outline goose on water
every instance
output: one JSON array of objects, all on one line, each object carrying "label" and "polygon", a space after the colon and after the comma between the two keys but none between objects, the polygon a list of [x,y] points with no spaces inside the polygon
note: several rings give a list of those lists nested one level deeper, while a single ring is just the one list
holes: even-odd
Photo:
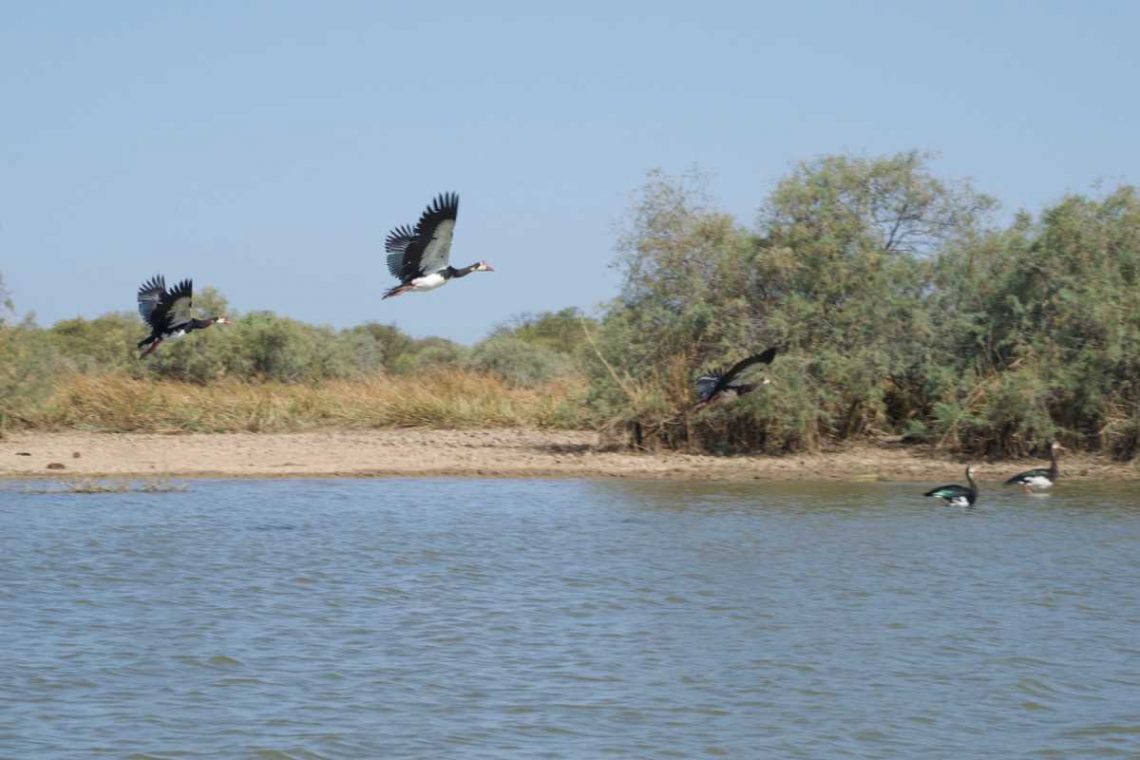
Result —
[{"label": "goose on water", "polygon": [[970,464],[965,470],[968,486],[954,484],[942,486],[932,489],[923,495],[927,497],[934,497],[943,499],[948,505],[964,507],[972,506],[975,502],[978,494],[977,486],[973,476],[977,470]]},{"label": "goose on water", "polygon": [[1019,473],[1005,481],[1004,485],[1021,485],[1026,493],[1031,493],[1045,491],[1052,487],[1059,478],[1059,472],[1056,453],[1067,450],[1058,442],[1054,441],[1050,445],[1049,450],[1051,463],[1049,468],[1036,468]]}]

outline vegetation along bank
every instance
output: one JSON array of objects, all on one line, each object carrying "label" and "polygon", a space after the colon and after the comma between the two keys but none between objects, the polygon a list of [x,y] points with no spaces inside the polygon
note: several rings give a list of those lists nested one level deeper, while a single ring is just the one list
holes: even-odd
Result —
[{"label": "vegetation along bank", "polygon": [[[17,319],[8,301],[0,325],[0,429],[12,435],[30,431],[237,432],[425,427],[455,429],[513,428],[597,431],[605,444],[701,454],[808,454],[849,444],[888,440],[912,444],[920,451],[971,459],[1043,456],[1054,439],[1071,450],[1131,461],[1140,443],[1140,198],[1127,184],[1093,196],[1065,195],[1038,214],[1001,215],[996,202],[962,182],[936,177],[925,155],[908,153],[883,157],[829,156],[797,165],[758,205],[755,220],[735,220],[707,200],[700,177],[649,176],[617,247],[622,291],[592,317],[572,308],[519,317],[470,348],[437,338],[413,339],[395,325],[374,323],[342,329],[308,325],[268,312],[240,312],[209,287],[196,295],[196,306],[229,315],[234,324],[168,345],[141,363],[135,347],[145,331],[132,311],[47,325]],[[779,346],[779,357],[764,369],[771,384],[734,401],[694,409],[694,379],[713,365],[729,365],[768,346]]]}]

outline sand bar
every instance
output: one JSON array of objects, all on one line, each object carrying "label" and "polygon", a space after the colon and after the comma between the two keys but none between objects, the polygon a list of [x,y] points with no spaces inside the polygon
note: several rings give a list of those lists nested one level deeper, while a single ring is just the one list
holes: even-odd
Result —
[{"label": "sand bar", "polygon": [[[671,453],[639,453],[600,449],[595,432],[512,429],[467,430],[388,429],[369,431],[326,431],[282,434],[262,433],[192,434],[12,433],[0,441],[0,477],[360,477],[411,476],[522,477],[608,477],[749,480],[822,479],[956,482],[962,480],[963,464],[949,457],[931,457],[923,447],[859,445],[812,455],[722,457]],[[1138,463],[1118,463],[1102,457],[1072,456],[1061,462],[1065,479],[1140,480]],[[981,482],[997,482],[1020,470],[1044,464],[1037,460],[982,464]]]}]

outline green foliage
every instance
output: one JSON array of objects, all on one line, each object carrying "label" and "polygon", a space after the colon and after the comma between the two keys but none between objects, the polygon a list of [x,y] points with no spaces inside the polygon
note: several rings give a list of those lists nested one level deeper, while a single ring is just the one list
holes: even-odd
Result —
[{"label": "green foliage", "polygon": [[38,406],[52,391],[54,377],[55,353],[47,342],[39,339],[38,331],[30,321],[13,325],[14,308],[3,287],[3,281],[0,277],[0,436],[12,424],[25,424]]},{"label": "green foliage", "polygon": [[86,426],[103,430],[216,430],[291,429],[324,424],[364,425],[390,424],[494,425],[511,424],[574,426],[584,424],[580,381],[539,389],[550,379],[573,373],[570,355],[581,335],[581,317],[575,309],[523,318],[472,349],[442,338],[413,339],[394,326],[370,323],[343,330],[305,324],[268,312],[235,314],[217,291],[207,286],[194,298],[199,315],[229,315],[233,324],[210,326],[178,339],[164,341],[156,352],[141,360],[137,344],[149,331],[136,314],[109,314],[93,319],[68,319],[42,330],[29,319],[18,325],[0,281],[0,432],[6,426]]},{"label": "green foliage", "polygon": [[255,312],[237,318],[232,325],[216,325],[181,339],[167,342],[148,360],[151,373],[159,377],[201,384],[227,377],[259,382],[272,381],[288,383],[309,382],[374,375],[384,367],[383,346],[369,330],[360,328],[338,332],[331,328],[308,325],[267,312]]},{"label": "green foliage", "polygon": [[[1135,455],[1140,404],[1140,289],[1140,207],[1134,187],[1122,187],[1100,200],[1069,196],[1034,220],[1023,213],[1004,231],[986,224],[993,200],[931,175],[926,155],[907,153],[881,158],[828,157],[800,165],[778,185],[763,207],[755,233],[710,208],[698,178],[650,176],[618,258],[625,286],[602,319],[587,361],[590,403],[619,428],[635,429],[643,444],[715,451],[789,451],[867,435],[901,435],[976,454],[1004,455],[1036,452],[1054,435],[1092,449],[1108,447],[1119,457]],[[742,400],[692,414],[694,374],[711,365],[725,365],[772,344],[783,348],[770,373],[782,381]]]},{"label": "green foliage", "polygon": [[63,367],[80,372],[127,371],[136,364],[138,351],[135,345],[147,331],[140,328],[137,316],[125,314],[107,314],[92,320],[76,318],[58,322],[47,331],[47,338],[60,357]]},{"label": "green foliage", "polygon": [[396,357],[391,368],[398,373],[413,373],[459,366],[465,359],[470,349],[447,339],[436,337],[430,337],[411,341],[407,349]]},{"label": "green foliage", "polygon": [[522,315],[495,329],[489,339],[505,336],[513,337],[532,345],[570,356],[578,354],[586,344],[586,330],[596,328],[598,323],[584,314],[577,307],[569,307],[556,312],[546,312]]},{"label": "green foliage", "polygon": [[[596,321],[573,309],[517,317],[471,349],[441,338],[412,339],[395,326],[370,323],[344,330],[308,325],[267,312],[233,315],[235,324],[198,331],[140,362],[135,345],[147,330],[132,313],[63,321],[44,331],[28,321],[18,323],[0,278],[0,424],[29,424],[59,378],[69,378],[71,406],[78,410],[112,372],[127,388],[82,418],[56,408],[57,419],[131,419],[131,425],[147,425],[122,398],[157,399],[148,410],[175,403],[178,393],[153,393],[157,380],[182,380],[208,395],[215,386],[291,388],[262,404],[272,417],[248,412],[260,390],[217,426],[248,419],[267,429],[289,424],[295,409],[273,407],[287,394],[291,404],[318,406],[319,386],[347,380],[376,386],[350,413],[406,424],[419,420],[529,419],[551,424],[581,424],[587,417],[640,446],[723,453],[808,451],[830,442],[889,435],[981,456],[1041,454],[1048,439],[1132,459],[1140,446],[1140,195],[1127,185],[1099,197],[1068,195],[1036,216],[1021,212],[1003,229],[989,221],[994,200],[932,174],[929,156],[909,152],[885,157],[829,156],[797,165],[762,202],[752,229],[713,208],[700,175],[650,175],[618,246],[622,290]],[[775,363],[754,372],[773,381],[738,400],[694,409],[694,379],[704,370],[727,365],[769,346],[781,348]],[[521,397],[560,393],[524,416],[494,410],[502,388]],[[392,400],[409,396],[427,376],[443,383],[394,415]],[[205,287],[195,303],[210,316],[227,312],[225,298]],[[177,418],[187,427],[200,412],[190,404]]]},{"label": "green foliage", "polygon": [[[996,411],[989,394],[977,398],[996,417],[974,440],[955,435],[956,443],[977,450],[1026,451],[1054,434],[1093,449],[1110,447],[1120,456],[1133,457],[1136,446],[1121,444],[1115,432],[1140,404],[1140,292],[1136,289],[1140,257],[1140,201],[1134,188],[1125,185],[1098,201],[1075,195],[1046,210],[1037,222],[1022,213],[1010,229],[946,251],[936,266],[932,307],[948,316],[938,336],[941,348],[969,360],[965,364],[981,377],[1017,378],[1020,388],[1034,388]],[[1010,405],[1017,409],[1017,426],[1033,430],[1029,441],[1003,433],[1001,425],[1009,426]]]},{"label": "green foliage", "polygon": [[3,327],[9,320],[15,308],[4,282],[3,276],[0,274],[0,327]]},{"label": "green foliage", "polygon": [[597,322],[587,317],[577,308],[567,308],[560,311],[521,315],[496,328],[489,337],[475,346],[465,362],[467,368],[497,377],[512,387],[535,387],[559,378],[578,374],[582,353],[587,341],[587,331],[597,327]]},{"label": "green foliage", "polygon": [[410,352],[413,344],[413,340],[394,325],[384,325],[373,322],[351,328],[340,336],[347,341],[358,356],[358,364],[363,371],[370,372],[382,369],[390,371],[395,369],[402,356]]},{"label": "green foliage", "polygon": [[568,373],[571,368],[569,357],[543,345],[529,342],[519,337],[504,334],[485,340],[475,347],[466,361],[466,366],[478,372],[495,376],[511,387],[530,388],[548,383],[557,377]]},{"label": "green foliage", "polygon": [[318,328],[312,328],[285,318],[280,318],[269,312],[256,312],[238,321],[234,326],[235,339],[244,349],[233,358],[239,376],[284,382],[298,382],[306,378],[314,364],[319,362],[317,354],[319,341],[322,336]]}]

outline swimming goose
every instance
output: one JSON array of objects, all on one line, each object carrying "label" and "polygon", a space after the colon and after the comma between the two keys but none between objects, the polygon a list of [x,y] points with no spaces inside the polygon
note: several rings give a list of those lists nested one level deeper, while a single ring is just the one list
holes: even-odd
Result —
[{"label": "swimming goose", "polygon": [[965,472],[969,485],[965,486],[954,484],[937,487],[925,493],[924,496],[942,498],[949,506],[971,506],[975,503],[978,493],[978,489],[973,477],[975,469],[972,465],[968,465]]},{"label": "swimming goose", "polygon": [[1041,492],[1052,487],[1059,477],[1059,472],[1057,460],[1057,452],[1067,450],[1058,442],[1054,441],[1050,445],[1049,449],[1051,464],[1049,468],[1037,468],[1025,471],[1011,477],[1003,484],[1007,485],[1020,484],[1026,493]]}]

